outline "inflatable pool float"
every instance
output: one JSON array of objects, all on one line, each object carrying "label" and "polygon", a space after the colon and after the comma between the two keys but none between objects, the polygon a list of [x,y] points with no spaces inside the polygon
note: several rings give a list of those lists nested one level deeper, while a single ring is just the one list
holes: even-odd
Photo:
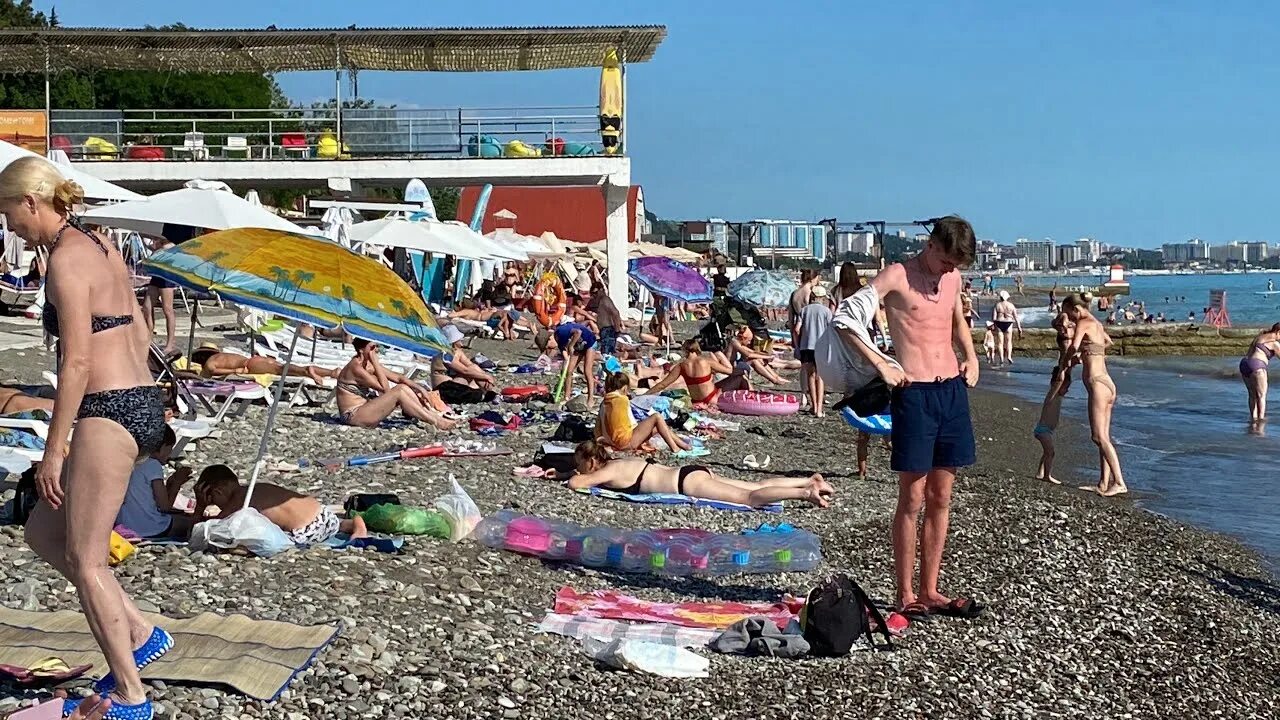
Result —
[{"label": "inflatable pool float", "polygon": [[510,401],[524,401],[531,397],[550,394],[549,386],[543,385],[533,385],[529,386],[520,386],[510,387],[502,389],[501,393],[502,399]]},{"label": "inflatable pool float", "polygon": [[841,410],[841,415],[850,426],[862,432],[875,435],[889,435],[892,430],[892,424],[891,417],[886,414],[862,417],[854,413],[852,409],[846,407]]},{"label": "inflatable pool float", "polygon": [[717,406],[721,411],[732,414],[759,416],[781,416],[792,415],[798,412],[800,405],[799,396],[787,393],[777,393],[743,390],[724,392],[717,401]]}]

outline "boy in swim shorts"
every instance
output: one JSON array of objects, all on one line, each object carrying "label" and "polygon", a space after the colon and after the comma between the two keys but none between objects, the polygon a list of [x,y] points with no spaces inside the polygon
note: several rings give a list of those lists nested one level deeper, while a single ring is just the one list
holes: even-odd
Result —
[{"label": "boy in swim shorts", "polygon": [[[957,469],[977,462],[967,390],[978,382],[979,365],[960,299],[963,281],[957,268],[969,265],[975,254],[975,236],[970,223],[956,216],[936,219],[924,251],[907,261],[887,267],[858,293],[868,293],[884,305],[899,367],[861,341],[842,336],[891,389],[890,410],[893,421],[891,467],[899,474],[899,492],[892,532],[898,611],[917,620],[934,614],[973,618],[983,610],[973,599],[945,596],[939,591],[938,584],[949,521],[949,504]],[[924,521],[920,539],[919,593],[915,590],[914,574],[917,550],[917,517],[923,508]]]},{"label": "boy in swim shorts", "polygon": [[[341,532],[353,538],[366,537],[368,533],[363,520],[358,516],[351,520],[340,519],[332,509],[312,497],[273,484],[259,482],[255,486],[250,505],[283,530],[296,545],[305,546],[323,543]],[[197,502],[195,518],[204,518],[207,507],[214,506],[218,508],[217,518],[225,518],[243,507],[248,487],[241,484],[233,471],[225,465],[211,465],[202,472],[194,487]]]}]

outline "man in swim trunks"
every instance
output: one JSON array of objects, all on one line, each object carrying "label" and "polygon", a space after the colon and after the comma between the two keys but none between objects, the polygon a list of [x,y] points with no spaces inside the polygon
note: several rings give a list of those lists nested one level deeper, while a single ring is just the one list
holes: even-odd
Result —
[{"label": "man in swim trunks", "polygon": [[[341,532],[353,538],[366,537],[368,533],[363,520],[358,516],[351,520],[340,519],[334,511],[314,498],[273,484],[258,482],[249,505],[283,530],[296,545],[304,546],[323,543]],[[196,502],[195,518],[205,518],[205,512],[211,505],[218,508],[217,518],[225,518],[243,507],[248,487],[241,484],[233,471],[225,465],[211,465],[202,472],[194,487]]]},{"label": "man in swim trunks", "polygon": [[[893,524],[893,542],[898,606],[905,614],[919,618],[933,613],[975,618],[982,609],[971,599],[945,597],[937,588],[948,527],[951,492],[957,469],[977,462],[967,389],[977,384],[979,368],[971,334],[960,306],[962,279],[957,268],[969,265],[975,254],[975,235],[970,223],[952,215],[936,222],[923,252],[904,263],[890,265],[871,281],[871,287],[883,302],[900,369],[857,340],[847,340],[891,388],[892,443],[891,466],[899,474],[899,496]],[[917,540],[917,517],[923,507],[925,515],[920,545],[919,595],[914,591],[913,579]],[[958,361],[956,347],[964,357]]]},{"label": "man in swim trunks", "polygon": [[[275,359],[258,355],[248,357],[235,353],[220,352],[216,347],[206,345],[192,352],[190,361],[201,366],[200,375],[205,378],[214,378],[235,375],[280,375],[284,365]],[[308,377],[319,385],[326,378],[337,377],[338,371],[311,366],[290,364],[288,375],[298,377]]]}]

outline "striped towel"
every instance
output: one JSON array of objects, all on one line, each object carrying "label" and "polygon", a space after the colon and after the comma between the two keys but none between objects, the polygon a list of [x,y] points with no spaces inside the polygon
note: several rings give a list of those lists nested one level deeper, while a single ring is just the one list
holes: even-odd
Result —
[{"label": "striped towel", "polygon": [[657,622],[630,622],[566,614],[548,613],[537,627],[538,632],[557,634],[581,640],[592,638],[610,642],[616,640],[635,640],[670,646],[692,648],[705,646],[722,634],[722,629],[689,627]]},{"label": "striped towel", "polygon": [[689,505],[699,508],[740,512],[759,512],[782,513],[783,505],[779,502],[757,508],[747,505],[723,501],[711,500],[673,493],[630,494],[597,487],[577,489],[577,492],[603,498],[646,504],[679,505]]}]

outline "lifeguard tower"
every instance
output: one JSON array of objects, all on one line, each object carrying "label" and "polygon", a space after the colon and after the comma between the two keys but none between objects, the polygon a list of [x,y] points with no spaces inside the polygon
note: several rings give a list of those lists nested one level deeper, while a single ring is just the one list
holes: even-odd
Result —
[{"label": "lifeguard tower", "polygon": [[1232,327],[1227,306],[1227,292],[1223,289],[1214,289],[1209,291],[1209,304],[1204,314],[1203,323],[1217,328]]}]

